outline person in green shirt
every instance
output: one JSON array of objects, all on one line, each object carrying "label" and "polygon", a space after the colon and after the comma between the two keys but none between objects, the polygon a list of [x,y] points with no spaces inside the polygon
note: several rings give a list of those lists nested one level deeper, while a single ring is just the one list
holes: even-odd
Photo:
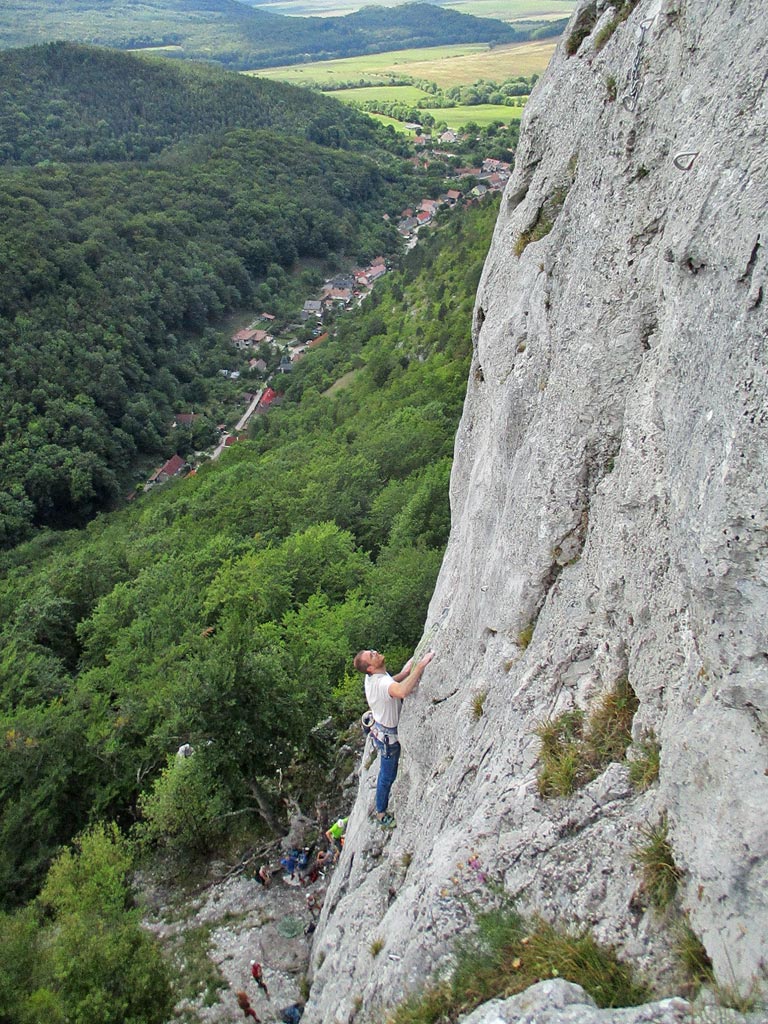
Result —
[{"label": "person in green shirt", "polygon": [[343,839],[348,821],[348,817],[338,819],[325,833],[327,839],[335,849],[337,858],[343,845]]}]

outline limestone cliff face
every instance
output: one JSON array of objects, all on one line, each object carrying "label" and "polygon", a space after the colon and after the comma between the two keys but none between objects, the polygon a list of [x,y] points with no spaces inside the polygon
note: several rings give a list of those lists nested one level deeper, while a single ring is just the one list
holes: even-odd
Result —
[{"label": "limestone cliff face", "polygon": [[[466,894],[481,898],[491,877],[548,919],[583,924],[674,989],[666,932],[636,897],[639,881],[632,857],[643,827],[666,813],[686,909],[723,982],[747,984],[768,961],[768,405],[768,112],[764,0],[642,0],[599,50],[595,45],[614,10],[590,2],[575,13],[566,39],[594,13],[597,23],[571,57],[562,43],[527,109],[514,173],[507,188],[475,307],[473,363],[452,478],[452,534],[426,625],[437,655],[403,713],[401,770],[393,795],[399,828],[385,838],[368,821],[377,766],[364,767],[344,854],[331,887],[313,953],[313,989],[305,1020],[325,1024],[367,1018],[421,985],[448,956],[454,935],[467,925]],[[652,729],[662,745],[660,781],[644,795],[632,790],[625,764],[614,764],[572,798],[543,800],[537,789],[538,722],[571,707],[587,709],[622,676],[628,678],[639,699],[633,737]]]}]

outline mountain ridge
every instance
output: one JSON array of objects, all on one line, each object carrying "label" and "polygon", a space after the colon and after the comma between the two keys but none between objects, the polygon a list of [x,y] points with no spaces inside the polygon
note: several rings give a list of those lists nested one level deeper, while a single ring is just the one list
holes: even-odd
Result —
[{"label": "mountain ridge", "polygon": [[349,15],[328,18],[283,16],[230,0],[193,0],[192,4],[173,0],[145,0],[139,14],[116,0],[67,2],[49,5],[44,13],[33,0],[12,0],[0,17],[0,49],[63,40],[134,50],[165,50],[165,55],[218,63],[235,70],[255,69],[289,63],[460,42],[511,42],[527,40],[528,35],[494,19],[479,18],[426,3],[407,3],[395,8],[366,8]]}]

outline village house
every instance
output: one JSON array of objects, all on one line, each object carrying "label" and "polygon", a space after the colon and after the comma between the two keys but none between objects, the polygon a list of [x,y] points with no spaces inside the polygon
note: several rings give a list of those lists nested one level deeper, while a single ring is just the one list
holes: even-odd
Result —
[{"label": "village house", "polygon": [[272,387],[267,387],[264,392],[261,399],[258,404],[256,411],[258,413],[266,411],[271,406],[277,402],[279,404],[280,395]]},{"label": "village house", "polygon": [[482,170],[487,173],[496,172],[501,172],[505,171],[509,174],[511,167],[510,163],[492,158],[487,158],[483,160],[482,166]]},{"label": "village house", "polygon": [[177,454],[175,454],[153,473],[149,478],[146,485],[147,488],[164,483],[177,476],[185,469],[187,465],[182,457]]},{"label": "village house", "polygon": [[248,363],[249,369],[253,372],[264,373],[267,369],[267,364],[262,358],[251,358]]},{"label": "village house", "polygon": [[307,320],[310,316],[315,316],[319,319],[322,315],[322,304],[321,300],[306,300],[301,313],[301,320],[303,321]]},{"label": "village house", "polygon": [[440,199],[444,198],[446,203],[450,206],[453,206],[460,201],[462,194],[459,190],[449,189]]},{"label": "village house", "polygon": [[187,413],[176,413],[174,416],[174,420],[173,427],[191,427],[197,419],[201,418],[201,414]]},{"label": "village house", "polygon": [[326,289],[330,288],[345,289],[352,289],[354,285],[354,276],[351,272],[350,274],[339,274],[333,277],[326,282]]},{"label": "village house", "polygon": [[381,263],[374,263],[368,270],[366,275],[370,283],[373,283],[387,272],[386,265],[382,259]]},{"label": "village house", "polygon": [[270,341],[271,339],[267,332],[263,330],[244,329],[237,332],[231,339],[234,346],[239,350],[247,349],[266,341]]},{"label": "village house", "polygon": [[499,173],[493,173],[488,175],[485,175],[480,179],[482,184],[486,185],[490,190],[498,190],[502,188],[507,179],[503,178]]},{"label": "village house", "polygon": [[351,288],[332,288],[324,294],[323,302],[326,307],[340,306],[345,308],[352,301],[353,293]]}]

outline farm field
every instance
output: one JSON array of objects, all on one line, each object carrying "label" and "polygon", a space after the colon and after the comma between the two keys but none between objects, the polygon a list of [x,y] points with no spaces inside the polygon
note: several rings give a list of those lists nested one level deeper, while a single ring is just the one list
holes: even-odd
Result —
[{"label": "farm field", "polygon": [[452,0],[444,5],[461,13],[481,17],[498,19],[506,22],[543,21],[555,20],[570,16],[576,5],[575,0]]},{"label": "farm field", "polygon": [[475,105],[465,105],[448,108],[438,108],[424,109],[424,113],[430,113],[437,122],[444,121],[449,128],[459,130],[469,123],[473,122],[480,127],[485,127],[495,121],[499,121],[505,124],[521,118],[524,107],[512,107],[504,105],[488,104],[479,104]]},{"label": "farm field", "polygon": [[368,100],[401,102],[406,104],[415,105],[421,100],[428,98],[429,94],[414,86],[386,86],[382,85],[349,89],[335,90],[328,94],[343,102],[364,102]]},{"label": "farm field", "polygon": [[[481,17],[495,18],[507,22],[531,20],[541,21],[570,16],[576,5],[576,0],[452,0],[444,5],[460,12]],[[259,3],[258,8],[265,11],[291,16],[344,16],[369,5],[361,0],[273,0],[273,2]],[[386,7],[399,5],[403,0],[375,0],[377,5]]]},{"label": "farm field", "polygon": [[511,44],[490,48],[485,44],[469,44],[394,51],[350,58],[271,68],[246,73],[299,85],[303,84],[324,86],[364,79],[370,81],[380,78],[384,81],[393,73],[432,81],[442,88],[471,84],[481,79],[501,80],[520,75],[529,76],[535,73],[541,74],[548,64],[556,45],[556,39]]}]

